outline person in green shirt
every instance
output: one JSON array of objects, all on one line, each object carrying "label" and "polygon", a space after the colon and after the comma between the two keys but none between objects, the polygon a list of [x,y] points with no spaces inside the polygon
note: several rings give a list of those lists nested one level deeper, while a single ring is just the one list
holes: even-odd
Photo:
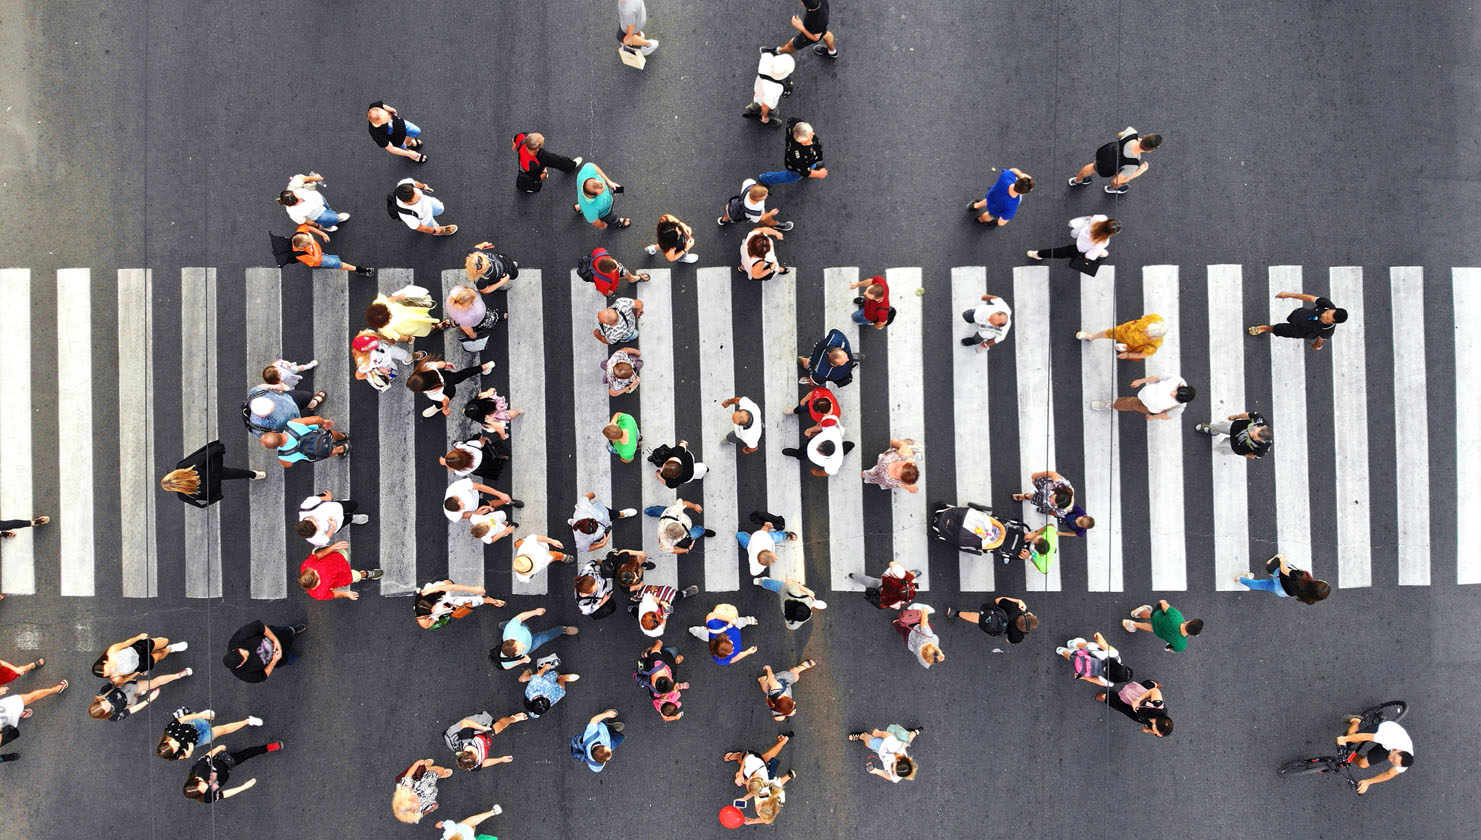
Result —
[{"label": "person in green shirt", "polygon": [[1165,600],[1159,600],[1156,609],[1149,605],[1141,605],[1132,611],[1130,619],[1123,620],[1122,625],[1127,632],[1134,632],[1138,630],[1152,632],[1166,642],[1166,650],[1174,653],[1186,650],[1188,638],[1199,635],[1205,625],[1202,619],[1185,620],[1184,615]]},{"label": "person in green shirt", "polygon": [[626,413],[616,412],[602,430],[603,436],[607,439],[609,451],[616,455],[625,463],[632,463],[642,439],[635,418]]},{"label": "person in green shirt", "polygon": [[1026,549],[1029,553],[1028,558],[1042,574],[1047,574],[1049,566],[1056,552],[1059,533],[1053,522],[1025,536]]}]

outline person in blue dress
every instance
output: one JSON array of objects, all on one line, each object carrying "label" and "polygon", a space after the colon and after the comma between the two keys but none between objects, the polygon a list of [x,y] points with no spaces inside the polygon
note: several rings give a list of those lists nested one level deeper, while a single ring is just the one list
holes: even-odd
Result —
[{"label": "person in blue dress", "polygon": [[1005,225],[1016,215],[1022,196],[1033,189],[1034,182],[1031,176],[1015,168],[1009,168],[1002,171],[983,199],[978,200],[969,205],[969,211],[980,212],[976,221],[982,224],[990,224],[995,222],[997,226]]}]

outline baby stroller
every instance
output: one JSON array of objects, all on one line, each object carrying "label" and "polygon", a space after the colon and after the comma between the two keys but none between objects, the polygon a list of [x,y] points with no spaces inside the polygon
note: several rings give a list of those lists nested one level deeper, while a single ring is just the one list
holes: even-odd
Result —
[{"label": "baby stroller", "polygon": [[989,552],[1006,564],[1023,550],[1028,527],[1022,521],[1008,519],[1001,520],[994,516],[990,507],[970,502],[963,506],[953,506],[937,502],[933,516],[932,533],[936,538],[957,546],[961,552],[980,555]]}]

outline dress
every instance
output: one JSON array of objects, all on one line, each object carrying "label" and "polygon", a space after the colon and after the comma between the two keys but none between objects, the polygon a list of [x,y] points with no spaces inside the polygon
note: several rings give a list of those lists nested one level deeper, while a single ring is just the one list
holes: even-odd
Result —
[{"label": "dress", "polygon": [[1147,328],[1154,323],[1162,323],[1164,319],[1159,314],[1146,314],[1138,319],[1121,324],[1112,329],[1111,334],[1112,339],[1127,346],[1127,352],[1149,356],[1155,354],[1162,344],[1163,337],[1150,337],[1147,333]]},{"label": "dress", "polygon": [[403,774],[397,778],[397,787],[408,789],[416,795],[420,812],[425,815],[437,804],[438,786],[438,778],[436,773],[425,767],[420,767],[414,774]]},{"label": "dress", "polygon": [[1057,508],[1053,502],[1053,497],[1058,490],[1062,489],[1074,492],[1073,486],[1067,482],[1044,475],[1034,480],[1034,491],[1029,500],[1040,513],[1059,519],[1064,519],[1069,513],[1069,508]]},{"label": "dress", "polygon": [[[874,484],[885,489],[894,489],[902,486],[902,482],[888,474],[888,467],[897,461],[908,460],[899,455],[898,451],[892,448],[879,455],[875,466],[868,471],[864,477],[866,483]],[[920,444],[912,443],[908,445],[911,453],[909,460],[919,464],[923,457],[923,452]]]},{"label": "dress", "polygon": [[389,309],[391,316],[387,325],[377,331],[380,335],[393,340],[415,337],[424,337],[430,334],[432,330],[441,321],[430,316],[430,307],[411,306],[391,299],[382,293],[376,297],[372,304],[383,304]]}]

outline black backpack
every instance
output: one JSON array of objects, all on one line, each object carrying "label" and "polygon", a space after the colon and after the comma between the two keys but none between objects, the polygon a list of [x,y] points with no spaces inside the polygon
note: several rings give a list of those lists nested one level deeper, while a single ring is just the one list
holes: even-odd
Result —
[{"label": "black backpack", "polygon": [[399,220],[402,215],[415,217],[419,214],[410,209],[400,207],[398,203],[394,192],[387,195],[387,211],[390,218]]},{"label": "black backpack", "polygon": [[747,220],[746,211],[743,198],[740,194],[731,197],[727,200],[726,211],[726,215],[729,221],[733,223],[739,223]]},{"label": "black backpack", "polygon": [[1008,628],[1009,622],[1006,612],[1000,606],[992,605],[982,612],[980,622],[981,628],[988,634],[994,636],[1002,636]]},{"label": "black backpack", "polygon": [[594,283],[596,274],[592,255],[589,253],[582,256],[576,268],[576,272],[579,278],[584,281],[590,283]]},{"label": "black backpack", "polygon": [[280,450],[279,456],[290,455],[297,453],[302,454],[310,461],[317,461],[329,457],[335,446],[331,431],[320,428],[311,430],[306,433],[299,433],[290,426],[285,425],[282,433],[294,440],[293,446],[285,450]]}]

